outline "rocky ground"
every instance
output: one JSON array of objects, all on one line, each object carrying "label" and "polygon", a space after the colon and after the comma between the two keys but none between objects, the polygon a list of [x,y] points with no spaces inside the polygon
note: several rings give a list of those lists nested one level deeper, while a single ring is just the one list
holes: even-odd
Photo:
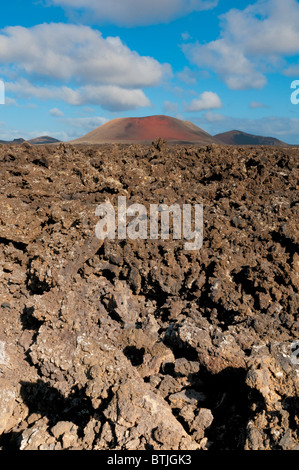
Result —
[{"label": "rocky ground", "polygon": [[[299,339],[298,328],[299,287],[298,222],[298,149],[256,148],[167,146],[161,141],[149,146],[115,146],[83,147],[64,144],[37,147],[24,143],[19,146],[0,146],[0,302],[0,445],[3,450],[115,449],[144,450],[299,449],[298,428],[299,359],[295,341]],[[95,237],[95,206],[108,200],[116,206],[118,196],[126,196],[130,203],[202,203],[204,207],[204,244],[200,251],[185,251],[183,240],[107,240],[103,243]]]}]

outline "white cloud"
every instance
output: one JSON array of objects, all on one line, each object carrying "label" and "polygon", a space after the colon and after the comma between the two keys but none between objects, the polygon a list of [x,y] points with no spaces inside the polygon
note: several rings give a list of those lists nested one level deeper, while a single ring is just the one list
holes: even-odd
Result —
[{"label": "white cloud", "polygon": [[132,109],[137,109],[141,107],[148,107],[151,105],[150,101],[146,96],[142,90],[136,89],[125,89],[115,86],[110,86],[97,87],[91,86],[83,88],[83,100],[85,104],[93,104],[98,102],[104,109],[111,111],[124,111]]},{"label": "white cloud", "polygon": [[154,86],[160,83],[164,76],[171,73],[170,65],[163,65],[151,57],[142,56],[131,50],[117,37],[110,37],[104,38],[99,31],[83,25],[59,24],[50,23],[38,25],[31,28],[18,27],[7,27],[0,33],[0,62],[4,65],[13,64],[16,69],[30,76],[51,78],[67,83],[71,81],[81,84],[106,84],[132,88],[140,88]]},{"label": "white cloud", "polygon": [[205,110],[218,109],[222,107],[222,103],[220,98],[216,93],[209,91],[204,91],[199,97],[199,98],[192,100],[190,104],[186,107],[186,111],[193,112],[199,112]]},{"label": "white cloud", "polygon": [[217,5],[219,0],[125,0],[48,0],[48,3],[61,6],[72,14],[76,10],[87,14],[89,18],[95,19],[99,22],[106,23],[106,22],[123,26],[131,26],[155,24],[167,22],[180,17],[185,16],[193,11],[199,11],[213,8]]},{"label": "white cloud", "polygon": [[56,108],[52,108],[49,112],[51,116],[58,117],[63,117],[64,115],[64,114],[60,109]]},{"label": "white cloud", "polygon": [[132,110],[151,105],[142,88],[158,86],[165,78],[173,75],[169,64],[161,64],[153,58],[140,55],[130,49],[117,37],[110,37],[104,38],[99,31],[82,25],[56,23],[38,25],[31,28],[19,27],[8,27],[0,31],[0,63],[8,72],[13,70],[14,74],[23,77],[15,82],[8,76],[7,89],[18,96],[33,97],[43,100],[59,99],[73,105],[101,105],[105,110],[114,111]]},{"label": "white cloud", "polygon": [[24,79],[22,79],[17,82],[7,82],[6,89],[18,96],[27,98],[32,97],[42,100],[61,100],[67,103],[75,106],[84,105],[100,105],[105,109],[111,111],[120,111],[133,109],[137,109],[141,107],[148,107],[151,103],[142,90],[136,89],[124,89],[117,86],[109,85],[98,86],[94,85],[90,85],[74,89],[66,86],[61,87],[55,86],[37,86]]},{"label": "white cloud", "polygon": [[[202,69],[209,68],[222,77],[230,89],[240,89],[261,88],[267,83],[266,73],[270,71],[282,71],[285,66],[285,58],[297,55],[299,51],[299,3],[295,0],[259,0],[254,4],[249,6],[243,10],[233,9],[221,17],[221,34],[219,38],[206,44],[195,43],[182,45],[182,47],[187,57]],[[290,67],[285,72],[291,74],[297,70]]]}]

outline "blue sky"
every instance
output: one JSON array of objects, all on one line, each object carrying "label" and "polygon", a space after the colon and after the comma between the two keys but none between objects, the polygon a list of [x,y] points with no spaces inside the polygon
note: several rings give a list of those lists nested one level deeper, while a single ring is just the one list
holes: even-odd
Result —
[{"label": "blue sky", "polygon": [[141,116],[164,114],[193,122],[212,134],[237,129],[252,133],[276,137],[289,143],[299,144],[299,105],[291,104],[291,83],[299,78],[299,2],[295,0],[237,0],[123,0],[11,0],[2,6],[0,18],[0,79],[6,84],[5,105],[0,105],[0,139],[29,138],[47,134],[62,140],[71,140],[116,117]]}]

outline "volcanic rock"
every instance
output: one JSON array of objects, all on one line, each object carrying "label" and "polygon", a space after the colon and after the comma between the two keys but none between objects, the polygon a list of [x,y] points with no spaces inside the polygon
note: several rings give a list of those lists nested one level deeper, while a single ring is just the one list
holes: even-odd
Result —
[{"label": "volcanic rock", "polygon": [[[298,253],[298,150],[293,148],[168,145],[162,141],[149,145],[28,145],[0,146],[0,317],[0,447],[5,450],[210,450],[298,450],[298,343],[299,276]],[[108,201],[116,208],[119,196],[126,196],[128,204],[187,204],[202,203],[204,208],[204,237],[201,250],[186,251],[183,240],[97,239],[94,231],[99,219],[95,212],[98,205]]]}]

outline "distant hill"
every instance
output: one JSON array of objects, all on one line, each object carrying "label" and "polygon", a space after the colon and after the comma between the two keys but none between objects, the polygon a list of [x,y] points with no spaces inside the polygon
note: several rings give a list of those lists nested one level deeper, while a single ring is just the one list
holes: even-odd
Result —
[{"label": "distant hill", "polygon": [[121,118],[115,119],[99,127],[80,138],[71,142],[77,144],[92,144],[115,143],[149,143],[158,138],[162,138],[172,143],[182,143],[209,144],[215,142],[212,136],[193,124],[189,122],[166,116],[160,115],[154,116],[135,118]]},{"label": "distant hill", "polygon": [[250,145],[257,146],[261,145],[268,146],[274,146],[287,147],[287,144],[275,138],[271,137],[266,137],[255,135],[250,134],[236,130],[231,131],[215,135],[214,137],[219,143],[229,145]]},{"label": "distant hill", "polygon": [[[76,144],[110,144],[117,143],[130,144],[135,143],[146,144],[150,143],[158,138],[164,138],[168,143],[183,144],[207,145],[209,144],[230,145],[272,146],[285,147],[289,147],[289,145],[275,138],[255,135],[236,130],[218,134],[214,136],[209,134],[194,124],[188,121],[184,121],[164,115],[133,118],[119,118],[112,120],[93,130],[82,137],[72,141],[69,143]],[[0,140],[0,144],[17,145],[27,142],[32,145],[57,144],[62,141],[49,136],[41,136],[27,141],[21,138],[10,141]]]},{"label": "distant hill", "polygon": [[25,142],[25,140],[21,138],[17,139],[12,140],[14,141],[8,141],[0,140],[0,144],[16,145]]},{"label": "distant hill", "polygon": [[52,144],[62,142],[54,138],[47,136],[42,136],[27,141],[21,138],[17,139],[15,139],[12,141],[8,141],[0,140],[0,144],[13,145],[18,145],[27,142],[32,145]]},{"label": "distant hill", "polygon": [[33,145],[51,144],[53,143],[53,144],[61,142],[61,141],[51,137],[47,136],[42,136],[26,141],[29,143]]}]

